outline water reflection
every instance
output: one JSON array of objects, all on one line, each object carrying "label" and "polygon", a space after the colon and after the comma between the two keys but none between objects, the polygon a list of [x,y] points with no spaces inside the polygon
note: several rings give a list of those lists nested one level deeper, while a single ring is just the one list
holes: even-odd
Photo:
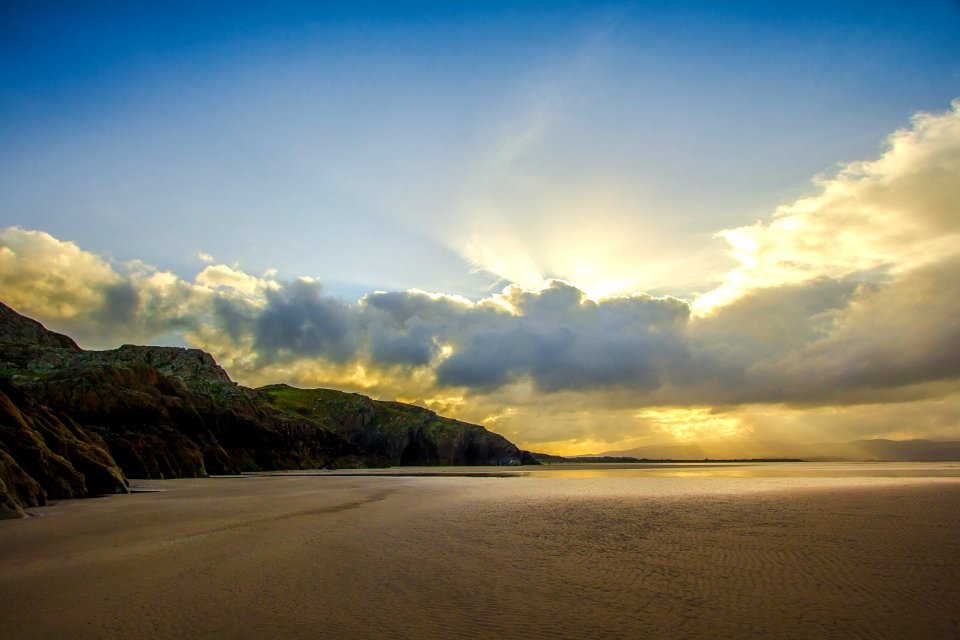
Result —
[{"label": "water reflection", "polygon": [[585,464],[557,464],[523,468],[523,476],[543,478],[651,478],[655,477],[690,478],[825,478],[890,477],[960,477],[960,462],[909,462],[905,463],[871,462],[815,463],[800,462],[750,463],[720,463],[699,462],[693,463]]}]

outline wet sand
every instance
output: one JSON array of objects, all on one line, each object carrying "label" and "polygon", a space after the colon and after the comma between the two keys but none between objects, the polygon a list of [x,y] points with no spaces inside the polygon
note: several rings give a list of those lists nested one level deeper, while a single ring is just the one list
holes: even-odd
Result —
[{"label": "wet sand", "polygon": [[907,477],[742,478],[340,477],[291,476],[169,481],[149,484],[164,491],[64,503],[34,511],[39,517],[0,523],[0,638],[574,638],[959,638],[960,627],[960,479]]}]

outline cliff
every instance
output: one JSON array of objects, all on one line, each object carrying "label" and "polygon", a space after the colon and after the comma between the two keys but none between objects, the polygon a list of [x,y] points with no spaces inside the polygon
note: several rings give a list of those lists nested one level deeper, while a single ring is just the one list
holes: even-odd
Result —
[{"label": "cliff", "polygon": [[0,518],[21,516],[23,507],[42,506],[50,499],[85,497],[104,493],[127,492],[127,483],[122,472],[110,454],[106,443],[98,436],[84,429],[69,416],[42,406],[32,397],[7,381],[0,379]]},{"label": "cliff", "polygon": [[336,431],[368,453],[382,457],[391,465],[499,465],[538,464],[504,437],[477,425],[439,416],[429,409],[403,403],[372,400],[366,396],[328,389],[300,389],[281,384],[259,388],[260,393],[275,406],[290,413],[306,417]]},{"label": "cliff", "polygon": [[126,345],[110,351],[85,351],[67,336],[52,332],[0,303],[0,515],[16,517],[24,507],[43,505],[48,498],[67,498],[127,490],[126,477],[145,478],[195,477],[263,470],[426,464],[517,464],[526,459],[513,444],[481,427],[443,418],[426,409],[329,390],[298,390],[279,384],[256,391],[234,383],[209,353],[194,349]]},{"label": "cliff", "polygon": [[80,351],[78,345],[69,337],[46,329],[42,324],[30,318],[23,316],[4,304],[0,302],[0,341],[5,343],[16,344],[33,345],[42,347],[63,348],[75,351]]}]

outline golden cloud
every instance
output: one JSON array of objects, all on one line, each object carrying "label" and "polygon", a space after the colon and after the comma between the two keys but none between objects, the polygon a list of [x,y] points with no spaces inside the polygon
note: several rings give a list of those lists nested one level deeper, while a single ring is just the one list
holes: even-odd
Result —
[{"label": "golden cloud", "polygon": [[694,301],[694,311],[701,315],[739,298],[751,290],[807,282],[820,277],[845,278],[854,274],[895,276],[960,254],[960,103],[954,102],[950,111],[942,114],[918,114],[909,126],[889,136],[886,151],[876,160],[847,164],[832,178],[817,178],[818,193],[777,208],[771,221],[723,231],[717,235],[727,241],[739,265],[727,274],[723,285]]}]

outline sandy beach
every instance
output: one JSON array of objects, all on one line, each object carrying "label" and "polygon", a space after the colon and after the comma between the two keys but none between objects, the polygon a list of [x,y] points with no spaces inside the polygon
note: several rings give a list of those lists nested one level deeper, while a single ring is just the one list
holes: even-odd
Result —
[{"label": "sandy beach", "polygon": [[161,491],[66,502],[33,511],[35,518],[0,522],[0,637],[9,639],[110,638],[825,638],[958,638],[960,627],[960,477],[346,477],[293,475],[151,482],[140,485]]}]

